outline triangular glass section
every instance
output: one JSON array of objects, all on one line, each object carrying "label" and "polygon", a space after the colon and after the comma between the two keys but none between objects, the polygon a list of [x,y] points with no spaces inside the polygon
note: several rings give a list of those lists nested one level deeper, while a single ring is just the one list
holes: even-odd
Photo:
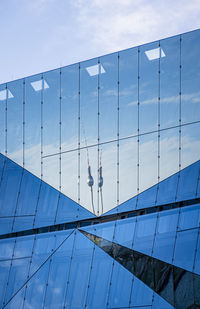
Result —
[{"label": "triangular glass section", "polygon": [[107,212],[102,216],[109,215],[139,209],[176,202],[177,201],[182,201],[197,198],[200,196],[200,187],[199,183],[200,167],[200,160],[196,162],[183,169],[179,172],[169,177],[164,180],[141,193]]},{"label": "triangular glass section", "polygon": [[96,217],[90,211],[84,208],[77,203],[29,172],[8,158],[1,154],[0,155],[0,174],[2,174],[0,186],[0,217],[4,217],[9,216],[12,223],[9,224],[10,230],[2,231],[2,233],[8,233],[8,232],[24,230],[24,218],[28,216],[30,220],[26,220],[26,229],[30,229],[34,226],[35,227],[80,220],[83,219]]},{"label": "triangular glass section", "polygon": [[[166,301],[172,306],[183,309],[192,308],[196,305],[200,305],[200,303],[197,303],[197,299],[195,296],[196,291],[200,291],[200,276],[191,272],[154,258],[139,252],[109,241],[86,232],[82,231],[82,233],[86,236],[103,250],[124,267]],[[190,285],[192,281],[194,285]]]}]

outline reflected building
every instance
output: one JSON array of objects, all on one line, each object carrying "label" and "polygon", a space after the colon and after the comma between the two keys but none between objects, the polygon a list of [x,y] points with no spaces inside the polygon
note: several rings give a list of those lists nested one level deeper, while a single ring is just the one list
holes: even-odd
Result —
[{"label": "reflected building", "polygon": [[64,67],[0,85],[0,270],[0,307],[7,309],[55,308],[92,309],[148,308],[157,309],[191,309],[200,307],[200,89],[200,29],[172,37]]}]

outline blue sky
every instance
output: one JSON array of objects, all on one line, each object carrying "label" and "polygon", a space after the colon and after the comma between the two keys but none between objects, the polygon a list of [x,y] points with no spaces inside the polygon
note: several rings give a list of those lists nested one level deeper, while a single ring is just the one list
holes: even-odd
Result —
[{"label": "blue sky", "polygon": [[0,7],[1,51],[0,64],[0,83],[48,70],[115,51],[162,38],[183,32],[189,31],[200,27],[200,5],[199,0],[172,0],[86,0],[0,0]]}]

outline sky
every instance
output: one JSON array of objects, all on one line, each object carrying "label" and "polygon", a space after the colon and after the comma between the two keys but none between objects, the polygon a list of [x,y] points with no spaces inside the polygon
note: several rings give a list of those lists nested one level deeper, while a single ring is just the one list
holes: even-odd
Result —
[{"label": "sky", "polygon": [[0,58],[0,83],[13,80],[77,62],[152,41],[196,29],[200,27],[200,4],[199,0],[151,0],[153,1],[145,0],[0,0],[1,57]]}]

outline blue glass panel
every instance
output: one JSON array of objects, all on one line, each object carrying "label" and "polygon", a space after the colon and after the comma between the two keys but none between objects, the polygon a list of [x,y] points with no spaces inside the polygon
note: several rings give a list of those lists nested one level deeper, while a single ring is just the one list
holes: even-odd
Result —
[{"label": "blue glass panel", "polygon": [[10,215],[14,215],[17,203],[17,199],[22,175],[22,168],[13,162],[7,159],[3,175],[3,177],[0,189],[0,204],[1,202],[0,215],[3,216]]},{"label": "blue glass panel", "polygon": [[0,153],[0,180],[3,174],[5,164],[6,160],[6,157]]},{"label": "blue glass panel", "polygon": [[[70,268],[70,260],[71,258],[74,239],[74,232],[63,244],[56,252],[52,257],[52,259],[48,280],[48,285],[45,299],[44,306],[48,308],[54,308],[59,307],[61,308],[64,304],[64,300],[67,284]],[[66,232],[62,232],[62,236],[63,236],[67,237],[69,233],[66,234]]]},{"label": "blue glass panel", "polygon": [[200,66],[199,51],[200,35],[200,31],[199,30],[187,33],[182,35],[181,50],[182,67],[181,72],[181,79],[182,105],[181,109],[182,121],[184,123],[193,121],[200,120],[200,115],[199,92],[199,74]]},{"label": "blue glass panel", "polygon": [[179,104],[180,98],[179,100],[180,84],[180,36],[173,36],[175,37],[168,38],[160,41],[161,48],[164,52],[166,56],[160,58],[160,120],[161,128],[171,127],[179,124]]},{"label": "blue glass panel", "polygon": [[0,84],[0,93],[1,97],[0,102],[0,133],[1,131],[0,138],[0,153],[6,154],[5,153],[5,131],[6,127],[5,122],[6,116],[5,118],[6,104],[6,99],[8,95],[8,91],[6,89],[6,84],[2,84],[1,86]]},{"label": "blue glass panel", "polygon": [[159,187],[157,197],[157,205],[167,204],[171,202],[175,202],[177,189],[178,179],[178,173],[175,174],[159,183]]},{"label": "blue glass panel", "polygon": [[[133,244],[135,228],[135,224],[136,218],[130,218],[128,219],[118,220],[116,223],[116,227],[114,237],[114,242],[124,246],[127,247],[132,248]],[[111,241],[113,240],[107,239]]]},{"label": "blue glass panel", "polygon": [[49,265],[50,261],[48,260],[40,269],[39,271],[35,273],[33,277],[28,281],[26,291],[24,303],[24,309],[29,309],[31,305],[34,308],[42,308],[42,304],[43,304],[46,287],[47,282]]},{"label": "blue glass panel", "polygon": [[36,215],[35,226],[37,226],[53,224],[55,218],[57,206],[58,206],[58,202],[59,192],[44,182],[42,182],[42,183],[39,195],[39,199],[37,207],[37,211]]},{"label": "blue glass panel", "polygon": [[154,292],[154,297],[152,305],[152,309],[173,309],[174,307],[167,302],[161,297],[155,293]]},{"label": "blue glass panel", "polygon": [[158,259],[171,263],[172,261],[173,252],[175,239],[176,231],[178,220],[179,211],[180,210],[176,209],[174,210],[166,211],[162,213],[162,212],[159,214],[155,239],[153,251],[153,257],[155,257]]},{"label": "blue glass panel", "polygon": [[30,274],[32,274],[40,267],[53,251],[55,247],[56,239],[56,237],[54,237],[54,233],[50,234],[43,235],[41,234],[36,236],[36,239],[34,243],[33,249],[32,264],[31,262]]},{"label": "blue glass panel", "polygon": [[80,104],[81,126],[81,146],[86,147],[85,141],[85,137],[87,141],[87,145],[97,143],[98,135],[98,78],[102,75],[107,73],[101,73],[101,67],[98,63],[98,59],[96,58],[91,60],[82,62],[80,65]]},{"label": "blue glass panel", "polygon": [[193,229],[195,230],[190,230],[179,232],[177,233],[177,237],[175,250],[174,259],[174,265],[181,267],[187,270],[192,271],[193,265],[194,264],[195,250],[197,242],[198,229]]},{"label": "blue glass panel", "polygon": [[151,214],[149,215],[145,215],[138,217],[138,219],[136,225],[136,230],[134,243],[133,250],[134,250],[145,253],[145,254],[150,255],[151,255],[154,237],[156,224],[157,216],[157,214]]},{"label": "blue glass panel", "polygon": [[133,48],[119,52],[119,82],[120,80],[119,89],[119,94],[120,114],[119,121],[120,121],[119,125],[120,131],[120,137],[124,137],[137,134],[138,118],[138,48]]},{"label": "blue glass panel", "polygon": [[23,308],[23,303],[25,288],[22,289],[10,300],[6,306],[6,309],[19,309]]},{"label": "blue glass panel", "polygon": [[135,198],[132,198],[128,200],[116,207],[112,209],[104,214],[102,215],[108,215],[122,212],[126,211],[133,210],[136,208],[137,197],[133,197]]},{"label": "blue glass panel", "polygon": [[19,215],[34,215],[37,203],[39,192],[39,191],[41,180],[30,173],[28,171],[24,170],[23,176],[20,188],[20,192],[18,201],[16,214]]},{"label": "blue glass panel", "polygon": [[100,122],[99,133],[100,131],[100,142],[102,142],[113,139],[117,139],[117,121],[118,89],[118,53],[112,53],[114,54],[107,55],[100,58],[100,63],[101,67],[105,72],[100,75],[100,90],[99,94],[100,114],[99,118]]},{"label": "blue glass panel", "polygon": [[22,259],[13,260],[12,262],[12,266],[11,269],[9,273],[9,279],[5,297],[4,301],[5,301],[6,304],[9,300],[18,290],[24,283],[26,280],[28,273],[30,258],[24,258]]},{"label": "blue glass panel", "polygon": [[15,250],[14,249],[14,254],[13,258],[18,258],[27,257],[32,255],[33,241],[34,241],[33,236],[27,236],[25,237],[19,237],[16,239]]},{"label": "blue glass panel", "polygon": [[63,195],[60,195],[59,201],[58,204],[58,210],[56,218],[56,223],[62,222],[66,221],[65,222],[75,221],[78,220],[78,211],[79,205],[72,200],[68,198]]},{"label": "blue glass panel", "polygon": [[8,157],[15,161],[17,163],[21,165],[23,164],[23,98],[23,80],[21,79],[19,80],[13,81],[9,83],[8,82],[8,86],[9,92],[13,95],[10,95],[10,97],[7,102],[7,153]]},{"label": "blue glass panel", "polygon": [[119,308],[121,307],[128,306],[129,302],[131,289],[131,285],[133,277],[132,273],[125,269],[122,265],[115,261],[113,266],[112,275],[111,285],[110,287],[108,301],[108,308],[118,307]]},{"label": "blue glass panel", "polygon": [[[78,118],[79,96],[79,66],[80,65],[76,64],[61,68],[62,75],[61,73],[61,93],[62,97],[61,104],[61,143],[62,151],[65,151],[71,149],[77,148],[78,144]],[[67,182],[68,182],[63,169],[66,163],[64,156],[62,162],[62,186],[63,191]]]},{"label": "blue glass panel", "polygon": [[0,259],[2,260],[7,259],[11,259],[13,252],[13,251],[15,240],[13,237],[12,239],[0,240],[0,249],[1,247],[0,254]]},{"label": "blue glass panel", "polygon": [[106,239],[110,241],[113,241],[113,237],[115,226],[115,222],[109,222],[107,223],[97,224],[92,226],[84,227],[86,228],[81,228],[81,230],[84,230],[95,235]]},{"label": "blue glass panel", "polygon": [[197,248],[194,267],[194,272],[200,274],[200,262],[199,264],[200,258],[200,230],[199,228],[199,233],[198,237]]},{"label": "blue glass panel", "polygon": [[89,309],[94,309],[92,308],[99,309],[106,308],[107,305],[108,293],[110,282],[112,267],[113,259],[107,254],[102,250],[99,247],[95,246],[92,267],[91,271],[89,284],[88,293],[86,301],[87,307]]},{"label": "blue glass panel", "polygon": [[66,308],[80,309],[84,308],[85,303],[86,299],[86,295],[88,287],[88,283],[91,267],[92,255],[94,244],[90,241],[77,230],[74,247],[74,251],[71,266],[69,280],[69,284],[67,289],[66,300],[65,304]]},{"label": "blue glass panel", "polygon": [[197,161],[197,162],[182,170],[180,174],[180,177],[178,185],[177,195],[177,199],[178,201],[181,200],[191,199],[196,197],[197,188],[199,172],[200,165],[200,161]]},{"label": "blue glass panel", "polygon": [[0,287],[1,285],[0,292],[0,305],[2,309],[2,307],[3,301],[6,288],[7,281],[9,274],[10,265],[10,261],[1,261],[0,264]]},{"label": "blue glass panel", "polygon": [[199,226],[200,214],[200,204],[199,204],[192,206],[183,208],[181,209],[179,221],[178,229],[181,230],[193,228],[195,228]]},{"label": "blue glass panel", "polygon": [[[59,138],[60,104],[60,70],[56,69],[43,74],[44,81],[43,100],[43,155],[51,154],[59,152]],[[52,169],[53,175],[55,173]],[[48,89],[47,87],[48,84]],[[45,173],[45,168],[44,171]]]},{"label": "blue glass panel", "polygon": [[12,229],[13,220],[14,218],[12,217],[10,218],[0,218],[0,234],[3,234],[10,233]]},{"label": "blue glass panel", "polygon": [[41,103],[43,92],[44,91],[49,89],[45,85],[45,90],[42,82],[42,75],[38,74],[25,79],[26,85],[25,110],[25,164],[25,168],[33,173],[37,176],[41,177]]},{"label": "blue glass panel", "polygon": [[156,198],[157,194],[158,185],[154,185],[154,186],[138,195],[137,209],[140,209],[148,207],[154,206],[156,202]]},{"label": "blue glass panel", "polygon": [[12,231],[15,232],[25,230],[31,229],[33,226],[34,220],[34,216],[23,216],[21,217],[15,217],[13,224],[13,228]]},{"label": "blue glass panel", "polygon": [[131,297],[130,299],[131,301],[130,305],[133,306],[141,306],[145,305],[147,306],[152,304],[152,301],[153,291],[141,281],[135,277],[134,276],[134,281],[133,281]]},{"label": "blue glass panel", "polygon": [[162,53],[160,53],[159,42],[153,42],[153,43],[142,45],[140,48],[139,74],[140,76],[139,84],[140,94],[139,92],[140,102],[139,113],[140,117],[139,121],[140,125],[140,133],[152,131],[157,130],[158,122],[158,81],[159,59],[161,55],[162,57]]}]

